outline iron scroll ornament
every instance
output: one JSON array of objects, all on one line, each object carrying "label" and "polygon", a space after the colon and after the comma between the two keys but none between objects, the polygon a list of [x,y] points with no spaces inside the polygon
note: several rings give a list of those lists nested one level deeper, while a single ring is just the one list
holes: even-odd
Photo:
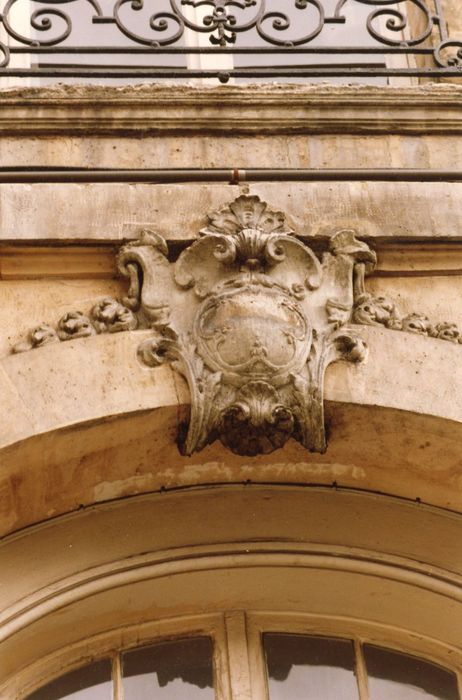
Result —
[{"label": "iron scroll ornament", "polygon": [[324,374],[328,365],[336,360],[361,361],[366,356],[366,346],[351,324],[356,296],[363,292],[364,274],[375,264],[375,254],[350,231],[341,231],[331,239],[330,248],[319,260],[312,250],[297,238],[282,213],[273,211],[256,196],[241,196],[228,206],[210,216],[209,226],[202,230],[200,238],[183,251],[176,262],[169,262],[166,242],[157,233],[144,231],[140,239],[123,247],[119,255],[119,268],[130,280],[130,291],[123,304],[142,315],[152,330],[152,336],[137,349],[141,362],[153,368],[167,361],[186,378],[191,394],[191,413],[187,435],[180,445],[182,453],[189,455],[217,439],[236,454],[252,456],[269,453],[282,447],[291,436],[311,451],[323,452],[326,448],[323,401]]},{"label": "iron scroll ornament", "polygon": [[[304,78],[324,76],[451,75],[462,76],[462,43],[448,36],[441,0],[291,0],[283,4],[269,0],[157,0],[152,4],[147,0],[114,0],[110,9],[100,0],[2,0],[0,4],[0,21],[7,39],[0,43],[0,75],[11,76],[36,75],[98,78],[117,77],[150,77],[165,78],[214,76],[225,82],[231,77],[293,77]],[[246,54],[248,65],[236,65],[226,70],[213,68],[191,68],[169,65],[169,54],[215,53]],[[361,41],[343,46],[341,40],[335,41],[335,29],[342,26],[352,31],[351,16],[356,10],[364,29]],[[395,54],[414,57],[400,68],[387,63],[386,57]],[[190,34],[205,35],[207,46],[189,40]],[[142,65],[134,65],[119,55],[136,55]],[[251,58],[262,53],[269,58],[263,65]],[[17,54],[30,54],[29,65],[18,59]],[[277,61],[271,60],[271,54],[282,55]],[[95,37],[94,43],[87,44],[88,36]],[[60,62],[60,56],[73,59]],[[317,57],[314,65],[309,55]],[[294,65],[293,54],[299,57]],[[108,64],[107,56],[115,58]],[[352,55],[351,63],[344,58]]]}]

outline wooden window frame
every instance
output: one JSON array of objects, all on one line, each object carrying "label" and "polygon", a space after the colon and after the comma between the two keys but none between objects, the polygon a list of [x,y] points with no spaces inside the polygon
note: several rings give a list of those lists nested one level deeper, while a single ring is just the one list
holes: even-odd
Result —
[{"label": "wooden window frame", "polygon": [[[183,617],[147,623],[137,627],[114,632],[104,640],[91,640],[99,646],[97,653],[84,659],[80,657],[71,661],[65,654],[55,666],[53,676],[39,682],[36,678],[20,696],[22,700],[27,700],[27,695],[63,674],[63,668],[66,673],[92,662],[110,658],[112,665],[113,700],[123,700],[122,654],[128,651],[153,644],[190,638],[209,637],[213,644],[213,668],[215,696],[216,700],[269,700],[266,663],[263,645],[263,635],[269,633],[332,638],[352,642],[355,659],[355,673],[358,690],[358,700],[370,700],[367,671],[363,651],[363,644],[374,644],[384,649],[401,652],[441,666],[446,670],[455,674],[457,678],[459,695],[462,700],[462,673],[460,669],[441,664],[441,658],[427,655],[403,644],[391,646],[380,634],[376,635],[370,625],[362,622],[352,623],[333,618],[307,615],[288,615],[284,613],[265,613],[237,610],[231,610],[221,614]],[[122,646],[114,648],[116,640],[122,642]]]}]

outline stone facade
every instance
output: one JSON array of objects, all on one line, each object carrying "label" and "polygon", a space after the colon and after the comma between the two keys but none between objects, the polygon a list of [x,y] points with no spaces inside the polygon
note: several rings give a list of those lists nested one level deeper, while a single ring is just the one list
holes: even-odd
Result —
[{"label": "stone facade", "polygon": [[[151,169],[228,169],[230,180],[174,183],[48,181],[0,183],[0,395],[0,531],[3,538],[5,586],[0,589],[1,614],[0,697],[11,700],[58,668],[59,650],[111,629],[109,608],[99,611],[96,588],[83,603],[64,593],[88,584],[74,582],[84,571],[163,547],[169,536],[141,545],[141,510],[167,490],[205,488],[214,487],[230,523],[239,519],[234,502],[258,484],[272,485],[274,522],[262,506],[261,528],[251,522],[251,502],[243,516],[251,541],[287,535],[295,540],[301,531],[285,532],[290,490],[311,492],[314,533],[305,540],[371,551],[428,566],[421,577],[444,571],[449,591],[435,593],[420,619],[411,605],[425,606],[416,593],[406,609],[386,605],[388,592],[378,582],[356,617],[404,628],[417,649],[444,663],[462,658],[461,605],[452,602],[461,582],[462,440],[462,205],[460,85],[427,85],[411,87],[294,86],[81,88],[13,89],[2,94],[0,155],[3,166]],[[272,168],[381,169],[384,174],[277,182],[274,174],[253,183],[244,169]],[[99,518],[110,528],[129,528],[126,552],[100,541],[90,544]],[[139,611],[127,605],[119,620],[121,628],[161,616],[141,597]],[[195,522],[192,509],[185,517],[198,544],[210,541]],[[179,599],[164,616],[192,613]],[[228,349],[216,332],[235,327]],[[175,533],[175,508],[182,513],[181,502],[165,517]],[[220,515],[205,498],[210,515],[212,530]],[[289,328],[292,339],[287,347],[276,334]],[[254,362],[246,385],[241,382],[250,355]],[[329,614],[332,598],[318,604],[319,614]],[[238,540],[231,523],[221,539]],[[337,514],[343,525],[319,524]],[[221,314],[213,315],[206,303],[211,297]],[[184,531],[169,547],[188,543]],[[228,283],[243,291],[230,300]],[[122,504],[134,509],[128,526]],[[228,502],[221,489],[227,485],[234,491]],[[63,598],[53,607],[53,586]],[[85,653],[66,659],[69,668]],[[401,169],[401,175],[387,176],[388,169]],[[194,346],[194,362],[184,359]]]}]

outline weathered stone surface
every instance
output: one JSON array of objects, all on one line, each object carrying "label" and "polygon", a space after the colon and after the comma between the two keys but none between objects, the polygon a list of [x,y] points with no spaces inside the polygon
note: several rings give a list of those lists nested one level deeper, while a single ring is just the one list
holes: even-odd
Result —
[{"label": "weathered stone surface", "polygon": [[288,220],[301,236],[328,236],[343,228],[353,228],[363,237],[402,239],[461,239],[460,222],[462,218],[462,183],[314,182],[306,183],[258,183],[239,186],[224,184],[145,185],[133,184],[0,185],[0,208],[3,214],[0,241],[34,242],[53,241],[62,244],[81,241],[110,242],[137,238],[141,226],[154,229],[168,240],[192,240],[206,223],[206,212],[219,208],[243,192],[271,202],[275,207],[288,212]]},{"label": "weathered stone surface", "polygon": [[[301,182],[295,183],[147,185],[0,185],[0,242],[7,244],[0,256],[0,584],[0,665],[0,697],[6,675],[12,674],[5,698],[21,697],[56,674],[124,645],[152,642],[149,631],[169,617],[197,615],[198,610],[222,616],[224,607],[269,611],[277,599],[288,613],[320,614],[323,621],[353,618],[353,635],[368,638],[370,621],[386,630],[383,644],[425,656],[451,668],[460,660],[460,514],[462,510],[462,349],[453,322],[462,327],[462,184],[450,182]],[[115,253],[147,227],[168,238],[172,264],[207,223],[206,214],[241,195],[256,195],[287,213],[287,223],[320,258],[339,229],[352,229],[378,253],[379,264],[354,308],[363,324],[354,328],[369,347],[369,361],[356,365],[340,362],[328,367],[325,378],[327,453],[311,453],[291,438],[275,453],[250,457],[232,453],[217,441],[192,456],[181,455],[176,442],[180,426],[189,420],[191,401],[186,383],[168,366],[148,368],[136,351],[152,334],[141,311],[119,306],[119,299],[134,303],[140,280],[132,275],[131,289],[116,276]],[[461,87],[439,85],[407,88],[269,86],[208,89],[157,86],[115,89],[72,87],[3,91],[0,106],[0,161],[5,166],[146,167],[396,167],[461,169]],[[162,574],[155,579],[145,563],[171,548],[185,562],[183,547],[212,547],[214,562],[223,543],[236,545],[232,569],[212,572],[199,567],[192,579]],[[248,567],[249,558],[271,546],[274,538],[284,558],[291,547],[291,568]],[[197,242],[182,259],[180,279],[203,276],[204,250]],[[325,570],[301,565],[299,546],[333,553]],[[323,308],[339,324],[350,306],[330,298]],[[13,355],[10,350],[22,337],[34,350]],[[173,300],[165,288],[157,320]],[[260,238],[251,234],[242,241],[249,250]],[[262,397],[272,400],[281,387],[276,386]],[[302,271],[317,266],[308,254]],[[193,314],[190,304],[183,305],[185,320]]]},{"label": "weathered stone surface", "polygon": [[[166,368],[147,369],[136,357],[139,343],[150,336],[149,330],[120,334],[95,336],[65,343],[52,344],[33,352],[5,357],[2,362],[5,385],[15,398],[4,415],[15,414],[15,405],[35,415],[33,420],[37,433],[48,432],[64,425],[89,421],[99,418],[165,405],[162,396],[162,382],[166,381],[165,389],[170,402],[174,401],[170,382],[171,372]],[[454,421],[462,420],[462,392],[456,390],[461,384],[460,348],[454,344],[420,335],[397,332],[379,327],[357,327],[370,348],[370,356],[377,359],[355,366],[341,363],[328,370],[326,376],[326,396],[331,401],[365,403],[435,416]],[[1,445],[11,445],[17,440],[8,429],[2,430]],[[181,402],[188,402],[188,394],[181,380]],[[118,376],[118,362],[127,369]],[[424,377],[427,383],[424,392],[420,391]],[[91,391],[91,382],[98,380]],[[397,369],[401,361],[403,369]],[[34,384],[29,380],[34,375]]]},{"label": "weathered stone surface", "polygon": [[161,136],[149,135],[143,138],[125,135],[115,140],[111,137],[89,135],[84,138],[67,134],[36,138],[28,136],[0,136],[0,159],[5,166],[29,167],[33,164],[57,168],[65,166],[80,168],[83,162],[88,168],[195,168],[199,162],[203,168],[270,168],[275,167],[274,154],[277,153],[277,167],[298,168],[411,168],[458,169],[462,155],[460,133],[443,135],[444,121],[438,119],[435,123],[435,133],[420,135],[387,132],[380,135],[363,136],[348,133],[348,124],[340,125],[346,134],[331,133],[295,134],[288,136],[275,133],[271,135],[263,133],[257,138],[228,132],[228,136],[215,134],[202,137],[193,133]]},{"label": "weathered stone surface", "polygon": [[462,17],[460,11],[460,7],[457,0],[442,0],[442,4],[446,19],[447,18],[449,35],[455,38],[462,36]]},{"label": "weathered stone surface", "polygon": [[196,457],[182,458],[175,442],[178,425],[187,416],[188,394],[185,386],[168,367],[145,369],[135,358],[140,339],[149,337],[149,330],[99,336],[53,345],[3,359],[3,406],[8,422],[2,421],[1,453],[2,531],[11,531],[36,521],[89,504],[153,490],[204,483],[252,481],[332,484],[381,491],[454,509],[462,508],[460,450],[462,415],[462,381],[459,346],[433,338],[364,326],[361,333],[368,345],[370,361],[356,366],[340,362],[327,371],[325,390],[330,445],[325,455],[310,454],[293,440],[272,455],[249,458],[235,456],[215,442]]},{"label": "weathered stone surface", "polygon": [[0,281],[0,290],[2,301],[0,308],[0,356],[11,352],[12,347],[27,335],[29,331],[43,323],[56,329],[59,319],[71,310],[80,310],[88,314],[95,303],[108,296],[115,297],[122,296],[126,288],[120,281],[91,279],[45,279]]},{"label": "weathered stone surface", "polygon": [[240,133],[341,133],[373,133],[408,132],[412,133],[461,131],[459,105],[461,86],[426,83],[419,86],[387,86],[308,84],[257,84],[233,86],[202,87],[192,84],[164,84],[111,87],[107,86],[59,85],[51,87],[30,88],[26,87],[3,89],[0,113],[1,134],[54,134],[125,134],[174,133],[229,134],[229,124],[233,121],[233,137]]}]

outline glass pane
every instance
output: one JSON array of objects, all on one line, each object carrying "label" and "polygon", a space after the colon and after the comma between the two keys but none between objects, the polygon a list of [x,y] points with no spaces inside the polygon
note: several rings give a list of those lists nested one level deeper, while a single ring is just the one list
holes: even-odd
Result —
[{"label": "glass pane", "polygon": [[419,658],[369,645],[364,645],[364,653],[369,679],[369,685],[371,700],[417,700],[425,698],[433,698],[439,700],[459,700],[456,675],[449,671]]},{"label": "glass pane", "polygon": [[354,672],[355,664],[354,649],[352,641],[300,635],[278,634],[264,634],[264,647],[267,663],[269,693],[272,700],[358,700],[358,691]]},{"label": "glass pane", "polygon": [[55,680],[28,696],[26,700],[112,700],[111,664],[110,660],[104,660],[99,662],[80,668],[65,675]]},{"label": "glass pane", "polygon": [[213,646],[210,638],[195,638],[185,640],[169,641],[127,652],[123,656],[123,672],[124,700],[213,700],[215,696],[213,686]]}]

